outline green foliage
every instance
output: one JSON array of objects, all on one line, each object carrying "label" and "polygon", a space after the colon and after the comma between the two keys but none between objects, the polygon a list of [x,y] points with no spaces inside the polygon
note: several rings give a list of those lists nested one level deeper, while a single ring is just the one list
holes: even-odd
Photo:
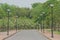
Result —
[{"label": "green foliage", "polygon": [[[42,4],[43,3],[36,3],[32,5],[33,9],[32,8],[32,13],[31,13],[35,19],[36,21],[34,22],[37,22],[41,24],[44,19],[45,27],[48,28],[46,27],[50,28],[51,24],[51,9],[50,4],[54,4],[53,11],[53,16],[54,24],[57,23],[55,24],[60,24],[60,20],[59,22],[60,18],[60,7],[59,9],[60,5],[60,1],[54,0],[48,0],[48,1]],[[42,12],[45,12],[45,15],[42,15],[41,17]],[[40,18],[44,17],[43,18],[43,19]],[[59,27],[56,25],[55,25],[55,26]],[[39,18],[38,19],[38,17],[39,17]]]},{"label": "green foliage", "polygon": [[[51,24],[51,9],[50,4],[54,4],[53,11],[53,16],[54,24],[57,28],[58,27],[57,24],[60,25],[60,1],[54,0],[48,0],[47,2],[43,3],[33,3],[32,5],[32,9],[26,8],[21,8],[14,5],[9,5],[5,3],[6,4],[0,4],[0,26],[2,26],[3,22],[4,22],[4,25],[7,25],[7,18],[8,14],[7,9],[10,9],[10,15],[9,13],[10,21],[10,25],[13,29],[14,28],[16,17],[17,15],[18,17],[18,22],[19,26],[25,26],[23,25],[29,26],[33,26],[33,27],[38,24],[36,24],[38,21],[39,24],[43,23],[41,22],[44,21],[44,25],[46,28],[50,28]],[[43,11],[44,12],[46,13],[43,15],[41,15]],[[3,20],[4,17],[4,21]],[[56,26],[55,24],[56,22]],[[38,17],[39,17],[39,18],[38,19]]]}]

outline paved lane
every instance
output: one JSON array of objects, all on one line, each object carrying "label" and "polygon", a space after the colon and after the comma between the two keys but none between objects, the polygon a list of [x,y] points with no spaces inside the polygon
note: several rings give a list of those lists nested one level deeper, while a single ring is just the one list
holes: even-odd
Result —
[{"label": "paved lane", "polygon": [[35,30],[23,30],[19,32],[18,33],[11,37],[6,39],[7,40],[49,40],[37,31]]}]

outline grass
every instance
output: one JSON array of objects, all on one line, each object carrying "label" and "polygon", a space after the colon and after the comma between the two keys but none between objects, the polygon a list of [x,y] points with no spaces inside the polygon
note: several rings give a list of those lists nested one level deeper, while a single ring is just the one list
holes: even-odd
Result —
[{"label": "grass", "polygon": [[55,34],[60,34],[60,32],[58,31],[54,31]]},{"label": "grass", "polygon": [[[54,31],[55,34],[60,34],[60,32],[58,31]],[[51,32],[51,30],[48,30],[48,32]]]}]

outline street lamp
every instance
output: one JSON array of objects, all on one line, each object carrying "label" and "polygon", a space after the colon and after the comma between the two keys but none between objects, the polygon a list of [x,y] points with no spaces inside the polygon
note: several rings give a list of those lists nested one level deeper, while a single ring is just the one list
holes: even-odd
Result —
[{"label": "street lamp", "polygon": [[44,18],[45,12],[42,12],[42,20],[43,32],[44,34]]},{"label": "street lamp", "polygon": [[[42,31],[42,22],[41,23],[41,33]],[[42,14],[40,14],[41,18],[42,21],[42,15]]]},{"label": "street lamp", "polygon": [[44,18],[45,12],[42,12],[42,14],[40,14],[42,22],[41,25],[41,33],[43,28],[43,33],[44,31]]},{"label": "street lamp", "polygon": [[7,35],[9,35],[9,17],[10,9],[7,9],[8,15],[8,22],[7,31]]},{"label": "street lamp", "polygon": [[[40,25],[38,20],[37,24],[37,28],[39,31],[39,25]],[[39,20],[40,18],[41,17],[36,18]]]},{"label": "street lamp", "polygon": [[38,31],[38,23],[39,25],[38,21],[36,24],[37,28]]},{"label": "street lamp", "polygon": [[[2,27],[5,27],[4,22],[4,16],[3,18],[3,25],[4,26]],[[3,29],[4,30],[6,28],[4,28]]]},{"label": "street lamp", "polygon": [[50,4],[51,10],[51,37],[53,38],[54,37],[53,34],[53,9],[54,5],[52,4]]},{"label": "street lamp", "polygon": [[15,28],[16,26],[16,33],[18,29],[18,25],[17,20],[18,16],[16,16],[16,21],[14,22],[16,22],[15,26],[16,24]]}]

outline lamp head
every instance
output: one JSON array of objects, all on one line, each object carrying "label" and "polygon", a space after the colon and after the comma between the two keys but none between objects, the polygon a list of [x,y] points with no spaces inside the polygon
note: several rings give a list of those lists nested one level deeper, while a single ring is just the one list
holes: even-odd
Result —
[{"label": "lamp head", "polygon": [[54,4],[50,4],[50,7],[54,7]]},{"label": "lamp head", "polygon": [[8,12],[10,12],[10,9],[7,9]]},{"label": "lamp head", "polygon": [[18,18],[18,16],[15,17]]},{"label": "lamp head", "polygon": [[45,12],[42,12],[42,14],[45,14]]}]

